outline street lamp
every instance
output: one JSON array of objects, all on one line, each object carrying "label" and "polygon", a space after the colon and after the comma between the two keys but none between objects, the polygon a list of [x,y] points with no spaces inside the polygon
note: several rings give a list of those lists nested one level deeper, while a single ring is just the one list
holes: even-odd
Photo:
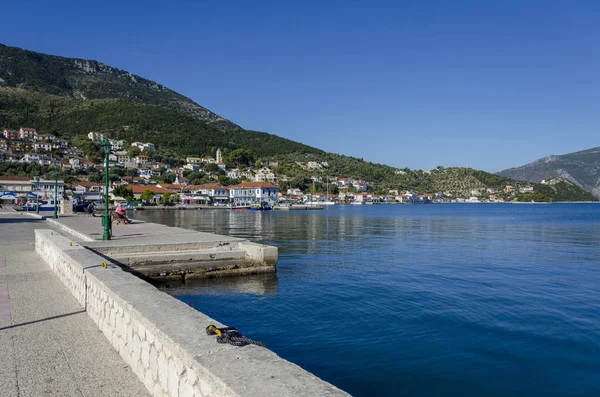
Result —
[{"label": "street lamp", "polygon": [[[36,185],[36,189],[37,189],[39,195],[39,180],[40,180],[39,176],[35,176]],[[36,214],[39,214],[39,199],[40,198],[36,197]]]},{"label": "street lamp", "polygon": [[103,240],[111,240],[112,234],[112,225],[110,216],[109,211],[109,191],[108,193],[109,185],[109,156],[111,151],[111,147],[110,142],[106,139],[102,144],[105,154],[105,209],[102,221],[103,228],[104,226]]},{"label": "street lamp", "polygon": [[58,219],[58,171],[58,167],[55,167],[55,180],[54,199],[54,219]]}]

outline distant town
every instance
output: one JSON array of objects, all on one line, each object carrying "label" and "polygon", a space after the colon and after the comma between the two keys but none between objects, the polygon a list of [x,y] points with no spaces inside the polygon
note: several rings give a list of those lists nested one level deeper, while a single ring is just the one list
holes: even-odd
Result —
[{"label": "distant town", "polygon": [[[337,203],[358,204],[405,203],[486,202],[504,202],[518,194],[529,194],[534,192],[533,185],[524,182],[518,185],[506,185],[500,189],[494,188],[471,189],[469,197],[457,197],[455,193],[448,191],[426,193],[392,189],[376,192],[373,183],[341,175],[328,175],[328,162],[309,161],[296,164],[310,174],[310,182],[302,187],[291,187],[287,175],[275,173],[277,162],[246,164],[242,166],[228,166],[224,160],[222,150],[217,148],[214,153],[180,159],[177,166],[157,160],[157,147],[151,142],[130,142],[120,139],[111,139],[105,132],[88,132],[87,139],[98,147],[107,141],[110,145],[109,169],[121,171],[111,178],[108,194],[113,201],[134,201],[147,204],[174,203],[184,205],[253,205],[264,203],[270,206],[286,203],[333,204]],[[51,134],[41,133],[34,128],[22,127],[19,130],[4,128],[0,142],[0,161],[52,166],[76,176],[77,180],[66,184],[64,180],[57,181],[60,194],[72,193],[80,200],[101,200],[105,193],[104,175],[105,165],[104,156],[86,156],[84,148],[72,144]],[[33,193],[46,197],[54,195],[55,181],[27,176],[9,176],[0,176],[0,190],[20,194]],[[200,174],[208,183],[194,184]]]}]

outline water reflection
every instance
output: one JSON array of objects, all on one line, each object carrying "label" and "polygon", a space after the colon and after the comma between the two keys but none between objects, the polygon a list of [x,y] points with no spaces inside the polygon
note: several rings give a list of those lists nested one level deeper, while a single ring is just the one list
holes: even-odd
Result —
[{"label": "water reflection", "polygon": [[240,277],[225,277],[204,279],[192,280],[187,280],[183,283],[178,281],[164,282],[161,286],[161,290],[171,295],[178,296],[186,295],[187,296],[200,294],[217,295],[225,295],[233,293],[251,294],[258,295],[269,295],[276,294],[279,288],[277,275],[273,274],[260,274]]}]

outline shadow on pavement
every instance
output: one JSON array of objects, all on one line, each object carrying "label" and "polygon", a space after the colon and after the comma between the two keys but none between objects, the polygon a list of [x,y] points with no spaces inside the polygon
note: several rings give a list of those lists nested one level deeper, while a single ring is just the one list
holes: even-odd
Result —
[{"label": "shadow on pavement", "polygon": [[87,312],[85,310],[81,310],[75,312],[54,316],[42,319],[32,321],[13,325],[0,328],[0,331],[19,327],[27,325],[29,325],[41,322],[65,317]]}]

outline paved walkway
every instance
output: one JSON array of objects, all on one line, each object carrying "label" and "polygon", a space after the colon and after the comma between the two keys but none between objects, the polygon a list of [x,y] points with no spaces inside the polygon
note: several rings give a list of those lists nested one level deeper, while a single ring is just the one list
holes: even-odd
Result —
[{"label": "paved walkway", "polygon": [[1,397],[31,396],[148,396],[145,388],[60,281],[34,251],[34,228],[47,228],[45,222],[12,212],[0,211],[0,393]]},{"label": "paved walkway", "polygon": [[[167,226],[155,223],[143,222],[135,219],[129,224],[118,224],[113,221],[112,228],[112,245],[118,245],[123,241],[136,244],[153,243],[167,241],[179,242],[183,243],[188,242],[226,242],[243,241],[244,239],[196,231],[180,228]],[[103,229],[101,216],[87,217],[81,214],[61,216],[56,220],[49,218],[49,226],[56,229],[57,227],[54,222],[76,231],[90,240],[102,240]]]}]

